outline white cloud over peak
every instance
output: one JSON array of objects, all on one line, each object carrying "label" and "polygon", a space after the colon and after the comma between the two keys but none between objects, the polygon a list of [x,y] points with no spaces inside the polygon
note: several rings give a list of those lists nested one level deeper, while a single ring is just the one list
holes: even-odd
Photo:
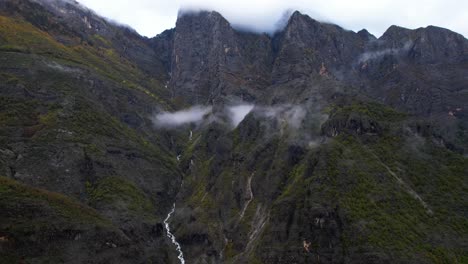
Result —
[{"label": "white cloud over peak", "polygon": [[378,37],[392,24],[410,28],[424,27],[430,25],[445,27],[468,36],[468,1],[452,0],[417,0],[413,1],[401,0],[357,0],[353,1],[333,0],[238,0],[234,1],[230,0],[135,0],[131,1],[125,0],[77,0],[82,4],[94,10],[99,14],[121,23],[129,25],[143,35],[151,37],[167,29],[174,28],[179,8],[191,8],[215,10],[221,13],[231,24],[259,32],[271,32],[286,10],[298,10],[318,20],[337,24],[347,29],[356,31],[365,28]]}]

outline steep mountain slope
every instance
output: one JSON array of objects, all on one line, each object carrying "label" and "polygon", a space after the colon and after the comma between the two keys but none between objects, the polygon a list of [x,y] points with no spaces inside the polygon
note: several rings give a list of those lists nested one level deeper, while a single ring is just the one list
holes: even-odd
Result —
[{"label": "steep mountain slope", "polygon": [[[174,33],[171,87],[177,96],[190,103],[232,104],[240,99],[260,105],[233,131],[217,123],[201,128],[187,146],[181,163],[185,173],[183,186],[177,200],[175,233],[189,261],[195,263],[416,263],[461,263],[466,261],[466,209],[459,205],[466,203],[467,160],[463,156],[466,151],[466,113],[468,98],[466,94],[467,40],[460,35],[444,29],[430,27],[414,31],[392,26],[379,40],[364,31],[354,33],[332,25],[320,23],[297,12],[292,15],[284,30],[272,36],[236,32],[217,12],[201,12],[180,17]],[[295,116],[288,113],[294,106],[307,113],[296,122],[290,122]],[[276,112],[272,117],[264,111]]]},{"label": "steep mountain slope", "polygon": [[[293,13],[284,29],[272,35],[236,31],[218,12],[188,13],[180,16],[175,27],[151,39],[141,37],[131,29],[108,22],[74,1],[44,0],[5,0],[0,2],[0,174],[0,240],[0,263],[178,263],[176,248],[166,236],[164,224],[169,223],[188,263],[465,263],[468,258],[467,186],[468,164],[468,98],[466,73],[468,69],[468,42],[463,36],[445,29],[430,27],[413,30],[392,26],[379,40],[364,30],[355,33],[330,24],[322,23],[298,12]],[[154,113],[174,111],[198,104],[212,107],[199,123],[175,127],[154,126]],[[240,103],[256,105],[239,124],[232,125],[229,108]],[[175,201],[176,208],[170,219],[166,219]]]},{"label": "steep mountain slope", "polygon": [[[466,211],[462,206],[466,201],[466,179],[468,163],[461,155],[451,152],[434,142],[430,136],[425,137],[413,131],[410,124],[414,121],[405,115],[378,104],[358,102],[337,103],[331,112],[329,120],[322,125],[323,142],[298,142],[297,137],[313,131],[299,131],[275,120],[267,120],[251,115],[233,132],[214,126],[208,128],[197,137],[187,151],[184,184],[178,199],[176,218],[180,224],[175,226],[176,234],[188,259],[198,255],[197,263],[223,262],[235,263],[461,263],[466,260]],[[285,126],[280,133],[279,126]]]},{"label": "steep mountain slope", "polygon": [[[59,1],[43,4],[27,1],[2,1],[0,21],[0,108],[1,174],[32,186],[68,195],[80,203],[94,207],[99,215],[94,219],[103,219],[114,232],[114,238],[104,235],[88,236],[79,229],[71,229],[65,225],[66,221],[47,212],[30,218],[31,231],[21,231],[13,224],[3,225],[0,234],[8,241],[2,244],[2,252],[34,262],[54,262],[58,259],[68,262],[143,262],[147,260],[162,261],[167,251],[162,222],[171,205],[181,178],[174,155],[169,151],[169,137],[153,132],[150,115],[158,109],[171,109],[166,90],[156,74],[150,65],[158,60],[143,61],[148,58],[145,54],[154,54],[146,40],[127,29],[115,26],[74,4]],[[2,214],[30,214],[27,200],[22,208],[14,209],[15,199],[9,200],[10,193],[17,189],[13,188],[7,192],[2,192]],[[42,244],[52,243],[60,245],[63,239],[70,240],[68,249],[49,247],[45,255],[40,249]],[[41,221],[49,221],[56,231],[42,233]],[[65,215],[66,219],[80,218],[79,210],[75,210],[76,215]],[[85,231],[96,223],[83,225]],[[37,210],[48,205],[41,203]],[[80,247],[90,243],[94,247]],[[59,7],[62,17],[56,14]]]},{"label": "steep mountain slope", "polygon": [[431,26],[414,30],[391,26],[381,38],[377,39],[365,31],[354,33],[333,25],[320,23],[297,12],[292,15],[284,30],[272,36],[245,33],[234,30],[222,16],[215,12],[202,12],[181,16],[172,35],[171,89],[178,102],[208,104],[224,98],[238,97],[245,101],[271,103],[290,103],[317,97],[318,90],[328,83],[336,91],[339,87],[346,86],[396,109],[428,118],[434,123],[448,128],[441,133],[448,144],[465,152],[467,139],[464,130],[467,126],[466,73],[468,65],[468,44],[464,37],[448,30]]}]

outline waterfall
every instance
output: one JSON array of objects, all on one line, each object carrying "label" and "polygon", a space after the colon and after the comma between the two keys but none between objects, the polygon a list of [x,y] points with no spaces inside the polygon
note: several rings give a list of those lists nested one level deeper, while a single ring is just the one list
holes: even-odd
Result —
[{"label": "waterfall", "polygon": [[170,229],[169,222],[168,222],[171,216],[175,211],[175,201],[172,208],[172,209],[169,213],[164,221],[164,223],[167,233],[167,237],[171,239],[172,243],[176,246],[176,249],[179,254],[178,255],[178,259],[179,259],[181,264],[185,264],[185,260],[183,254],[180,244],[177,242],[175,237],[174,234],[171,233]]}]

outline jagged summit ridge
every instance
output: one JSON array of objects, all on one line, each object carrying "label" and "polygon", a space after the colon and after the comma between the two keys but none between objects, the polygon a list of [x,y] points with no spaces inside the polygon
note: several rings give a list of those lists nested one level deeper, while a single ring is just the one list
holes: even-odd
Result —
[{"label": "jagged summit ridge", "polygon": [[[175,29],[174,46],[171,67],[172,78],[170,83],[175,97],[179,97],[192,103],[207,103],[225,93],[251,99],[257,98],[272,86],[316,74],[328,72],[328,77],[360,79],[355,74],[364,58],[382,58],[386,56],[392,56],[401,62],[410,63],[461,62],[467,58],[467,41],[463,36],[445,29],[430,27],[413,30],[392,26],[378,40],[366,30],[356,33],[332,24],[319,22],[297,11],[292,14],[283,30],[278,32],[273,36],[237,31],[218,12],[200,11],[179,16]],[[389,52],[400,50],[405,52]]]}]

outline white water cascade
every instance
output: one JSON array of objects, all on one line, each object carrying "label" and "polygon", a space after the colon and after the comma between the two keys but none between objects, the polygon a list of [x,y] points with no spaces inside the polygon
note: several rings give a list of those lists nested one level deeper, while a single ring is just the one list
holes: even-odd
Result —
[{"label": "white water cascade", "polygon": [[167,237],[171,239],[172,243],[176,246],[176,249],[179,254],[178,255],[178,259],[179,259],[181,264],[185,264],[185,260],[183,254],[180,244],[176,241],[176,237],[171,233],[170,229],[169,222],[168,222],[172,214],[174,213],[175,209],[175,204],[174,202],[172,209],[169,213],[164,221],[164,223],[167,233]]}]

